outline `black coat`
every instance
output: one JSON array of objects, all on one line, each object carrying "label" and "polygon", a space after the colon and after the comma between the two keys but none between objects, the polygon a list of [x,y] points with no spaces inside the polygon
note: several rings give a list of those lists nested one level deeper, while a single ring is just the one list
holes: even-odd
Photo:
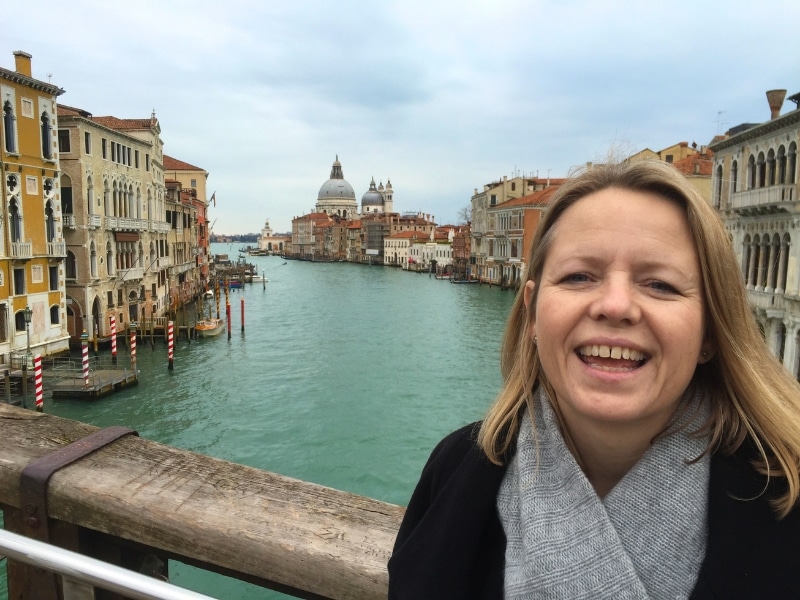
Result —
[{"label": "black coat", "polygon": [[[506,468],[490,463],[475,441],[479,425],[473,424],[450,434],[433,451],[412,496],[398,534],[389,564],[389,600],[503,599],[505,537],[496,508],[496,496]],[[768,504],[779,481],[774,478],[767,487],[766,478],[757,474],[748,462],[752,454],[744,447],[732,456],[713,455],[711,461],[708,522],[709,532],[706,555],[692,596],[693,600],[717,599],[800,599],[800,507],[779,521]]]}]

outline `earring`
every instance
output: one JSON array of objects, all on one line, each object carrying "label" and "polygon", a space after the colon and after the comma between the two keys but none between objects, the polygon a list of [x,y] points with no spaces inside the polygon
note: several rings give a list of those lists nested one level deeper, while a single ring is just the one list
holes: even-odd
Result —
[{"label": "earring", "polygon": [[537,345],[538,339],[536,335],[535,337],[534,335],[533,340],[534,345]]}]

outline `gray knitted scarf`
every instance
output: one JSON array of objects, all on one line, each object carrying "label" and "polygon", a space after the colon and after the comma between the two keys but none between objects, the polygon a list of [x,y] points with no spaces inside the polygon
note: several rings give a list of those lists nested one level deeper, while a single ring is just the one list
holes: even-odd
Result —
[{"label": "gray knitted scarf", "polygon": [[535,435],[527,411],[522,421],[516,451],[498,492],[497,507],[506,534],[505,599],[679,599],[688,598],[695,584],[706,549],[707,529],[707,497],[710,468],[708,455],[695,464],[686,463],[703,453],[707,441],[690,435],[709,413],[698,393],[687,400],[701,405],[699,411],[688,410],[696,424],[657,440],[606,497],[601,500],[564,443],[556,417],[544,391],[539,392],[537,402]]}]

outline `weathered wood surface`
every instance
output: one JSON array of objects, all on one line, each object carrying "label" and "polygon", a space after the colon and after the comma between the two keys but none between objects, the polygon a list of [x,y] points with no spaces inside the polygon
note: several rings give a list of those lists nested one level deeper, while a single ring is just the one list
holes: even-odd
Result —
[{"label": "weathered wood surface", "polygon": [[[241,574],[244,579],[262,579],[320,596],[334,598],[386,598],[387,589],[386,565],[402,514],[401,507],[171,447],[129,435],[59,471],[50,480],[48,502],[50,517],[137,542]],[[20,507],[19,476],[27,462],[96,431],[94,426],[0,404],[0,503]]]}]

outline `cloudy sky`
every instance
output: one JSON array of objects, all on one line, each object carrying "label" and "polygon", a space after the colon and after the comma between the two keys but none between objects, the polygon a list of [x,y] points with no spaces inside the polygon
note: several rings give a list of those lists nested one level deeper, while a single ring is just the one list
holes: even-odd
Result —
[{"label": "cloudy sky", "polygon": [[[476,188],[507,175],[565,176],[575,165],[649,148],[658,150],[681,140],[702,145],[736,124],[769,120],[765,90],[785,87],[790,95],[800,92],[799,41],[800,1],[774,0],[757,10],[752,2],[633,2],[617,0],[283,0],[138,0],[134,3],[103,0],[29,1],[6,5],[1,13],[0,66],[14,69],[12,51],[23,50],[33,55],[33,75],[67,90],[59,101],[100,115],[144,119],[155,108],[167,154],[208,170],[208,195],[216,190],[217,206],[210,211],[216,234],[259,232],[267,217],[275,230],[289,231],[292,218],[311,211],[337,154],[359,202],[371,179],[393,182],[395,210],[431,213],[439,223],[454,222]],[[787,100],[784,113],[796,106]]]}]

